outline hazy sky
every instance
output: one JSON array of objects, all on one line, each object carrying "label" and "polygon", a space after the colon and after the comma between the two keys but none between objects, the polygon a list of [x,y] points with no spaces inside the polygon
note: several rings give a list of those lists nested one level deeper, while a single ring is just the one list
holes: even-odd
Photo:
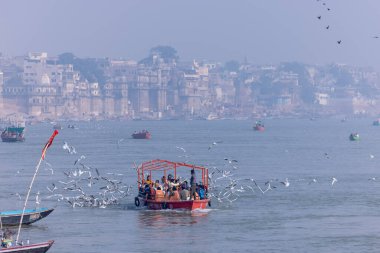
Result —
[{"label": "hazy sky", "polygon": [[[47,51],[51,56],[64,52],[71,52],[80,57],[121,57],[139,60],[148,55],[149,49],[157,45],[170,45],[176,48],[182,59],[206,59],[222,61],[233,59],[242,60],[247,57],[250,63],[276,63],[284,61],[297,61],[322,64],[334,62],[365,66],[374,66],[380,70],[380,38],[374,40],[373,36],[380,36],[380,0],[372,0],[217,0],[72,0],[0,0],[0,52],[10,55],[22,55],[30,51]],[[337,44],[336,40],[342,40],[341,46]],[[316,18],[321,15],[321,19]],[[329,25],[329,29],[324,28]]]}]

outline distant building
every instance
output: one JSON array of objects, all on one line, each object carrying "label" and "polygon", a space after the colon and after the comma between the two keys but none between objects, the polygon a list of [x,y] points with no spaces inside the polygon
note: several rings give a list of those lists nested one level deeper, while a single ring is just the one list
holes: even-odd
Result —
[{"label": "distant building", "polygon": [[325,93],[315,93],[315,102],[320,105],[328,105],[329,95]]}]

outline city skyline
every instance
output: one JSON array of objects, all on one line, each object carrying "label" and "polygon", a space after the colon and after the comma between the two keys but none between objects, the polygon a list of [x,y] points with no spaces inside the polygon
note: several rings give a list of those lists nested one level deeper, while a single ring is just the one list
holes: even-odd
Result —
[{"label": "city skyline", "polygon": [[[171,0],[138,2],[128,1],[112,1],[112,5],[102,1],[91,1],[91,7],[88,1],[6,1],[1,2],[4,12],[0,18],[0,32],[2,36],[0,43],[0,52],[9,55],[24,55],[29,51],[48,52],[51,56],[66,52],[71,52],[80,57],[104,57],[133,59],[138,60],[146,57],[150,48],[159,45],[168,45],[175,48],[182,60],[203,59],[218,61],[238,60],[243,61],[246,57],[250,63],[265,64],[294,61],[319,64],[340,63],[362,66],[371,66],[380,69],[380,61],[375,57],[380,47],[380,39],[376,38],[380,33],[376,26],[379,22],[380,3],[373,0],[359,1],[321,1],[313,0],[307,1],[295,0],[290,2],[278,1],[241,1],[237,3],[222,1],[195,1],[179,3]],[[341,40],[341,44],[336,43]]]}]

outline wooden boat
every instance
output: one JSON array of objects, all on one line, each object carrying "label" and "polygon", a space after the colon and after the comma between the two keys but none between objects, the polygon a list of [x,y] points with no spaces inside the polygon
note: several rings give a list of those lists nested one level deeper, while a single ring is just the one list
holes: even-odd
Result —
[{"label": "wooden boat", "polygon": [[44,253],[48,251],[55,241],[51,240],[46,242],[41,243],[24,245],[13,246],[5,248],[0,247],[0,253]]},{"label": "wooden boat", "polygon": [[147,207],[152,210],[174,209],[190,210],[201,209],[206,209],[210,201],[209,199],[197,200],[188,200],[172,201],[168,200],[166,201],[162,201],[152,200],[148,199],[146,202]]},{"label": "wooden boat", "polygon": [[257,122],[256,123],[254,127],[254,130],[257,131],[264,131],[265,129],[264,125],[259,121]]},{"label": "wooden boat", "polygon": [[[137,197],[135,197],[135,204],[138,208],[141,204],[141,206],[145,206],[149,209],[153,210],[170,209],[174,209],[187,210],[191,211],[197,209],[204,209],[211,205],[210,200],[207,195],[208,183],[208,169],[204,167],[189,164],[178,162],[174,162],[166,160],[157,159],[151,161],[145,162],[140,165],[137,170],[138,176],[138,182],[141,182],[138,187],[139,193]],[[144,183],[144,175],[149,174],[151,179],[153,172],[159,172],[169,179],[171,174],[168,174],[169,172],[173,174],[175,179],[177,176],[177,172],[178,170],[182,172],[187,171],[186,175],[189,176],[191,170],[194,170],[200,176],[201,180],[200,184],[206,192],[204,199],[177,200],[173,200],[169,198],[165,197],[159,197],[156,195],[145,194],[143,189],[145,184]]]},{"label": "wooden boat", "polygon": [[358,141],[360,138],[358,133],[351,133],[349,137],[349,140],[352,141]]},{"label": "wooden boat", "polygon": [[[38,208],[40,209],[29,209],[25,210],[25,211],[22,224],[24,225],[28,225],[33,223],[49,215],[54,209],[42,208]],[[16,210],[14,211],[10,211],[0,212],[0,223],[4,226],[15,226],[19,225],[22,213],[22,210]]]},{"label": "wooden boat", "polygon": [[143,131],[133,133],[132,136],[132,138],[137,139],[149,139],[151,138],[151,134],[146,130],[141,130]]},{"label": "wooden boat", "polygon": [[24,127],[17,127],[11,126],[13,127],[6,127],[5,130],[3,130],[1,134],[1,138],[3,142],[21,142],[25,140],[24,133]]}]

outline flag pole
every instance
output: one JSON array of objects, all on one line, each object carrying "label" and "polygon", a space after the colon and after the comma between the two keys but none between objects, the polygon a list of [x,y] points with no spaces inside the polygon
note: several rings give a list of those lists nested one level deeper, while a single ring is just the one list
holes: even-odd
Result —
[{"label": "flag pole", "polygon": [[17,234],[16,241],[16,246],[18,243],[19,237],[23,219],[25,211],[29,197],[32,187],[36,177],[41,164],[42,160],[44,160],[45,154],[47,149],[52,143],[54,139],[55,135],[59,134],[57,130],[55,130],[49,140],[45,145],[43,149],[42,154],[38,163],[36,167],[36,169],[29,187],[24,204],[22,214],[21,216]]}]

